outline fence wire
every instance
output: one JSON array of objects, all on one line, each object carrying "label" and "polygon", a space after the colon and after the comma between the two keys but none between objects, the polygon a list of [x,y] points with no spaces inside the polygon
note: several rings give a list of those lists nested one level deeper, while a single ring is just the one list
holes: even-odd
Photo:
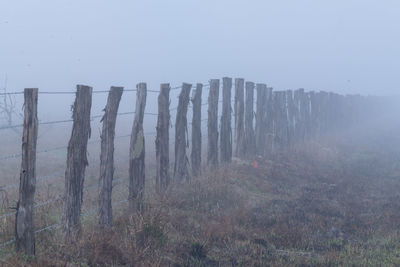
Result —
[{"label": "fence wire", "polygon": [[[37,181],[43,181],[51,179],[55,177],[61,176],[64,174],[64,170],[60,170],[49,175],[43,176],[38,178]],[[34,205],[34,208],[39,208],[64,199],[60,196],[53,199],[41,202]],[[38,94],[49,95],[55,95],[76,94],[76,91],[67,91],[49,92],[45,91],[41,92],[39,90]],[[36,234],[61,226],[61,221],[39,229],[34,232]],[[39,125],[46,125],[73,122],[72,118],[71,119],[63,120],[39,122]],[[37,152],[39,154],[68,148],[68,146],[62,146],[58,147],[41,150]],[[16,154],[11,154],[0,158],[0,161],[9,159],[22,157],[22,153],[18,153]],[[0,248],[16,243],[14,238],[0,244]],[[13,125],[0,127],[0,130],[23,127],[22,123],[17,125]],[[83,213],[82,217],[90,216],[97,211],[97,207]],[[0,216],[0,219],[4,219],[16,214],[18,211],[13,211]],[[19,92],[0,93],[0,96],[9,95],[21,95],[25,93],[23,91]],[[15,183],[0,188],[4,191],[9,188],[18,187],[20,183]],[[98,184],[97,183],[83,189],[89,192],[97,188]],[[119,116],[133,114],[137,113],[134,111],[130,111],[128,112],[123,112],[116,114]],[[113,187],[124,183],[117,183],[117,182],[126,178],[118,178],[113,180]],[[113,205],[116,206],[128,202],[128,199],[114,202]],[[101,90],[99,91],[92,91],[93,94],[107,93],[111,90]],[[115,139],[129,137],[132,135],[128,134],[115,137]],[[88,144],[99,143],[102,139],[96,139],[98,140],[89,141]],[[96,115],[91,117],[91,120],[103,117],[105,115]],[[158,113],[145,112],[146,115],[158,116]],[[182,88],[182,86],[171,87],[170,90],[178,90]],[[124,89],[124,92],[134,92],[138,89]],[[151,132],[144,135],[151,136],[155,136],[156,132]],[[153,90],[147,90],[147,92],[155,93],[159,93],[159,91]],[[209,84],[203,84],[203,88],[209,88]],[[176,111],[178,107],[170,108],[170,111]]]}]

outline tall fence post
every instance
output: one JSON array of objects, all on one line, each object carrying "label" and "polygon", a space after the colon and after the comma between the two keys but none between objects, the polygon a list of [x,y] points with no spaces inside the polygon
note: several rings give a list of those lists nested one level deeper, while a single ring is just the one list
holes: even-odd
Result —
[{"label": "tall fence post", "polygon": [[169,133],[170,113],[169,108],[170,102],[169,98],[170,90],[170,84],[161,84],[160,89],[160,93],[158,97],[158,116],[157,125],[156,129],[157,133],[155,144],[156,148],[156,164],[157,168],[156,177],[156,182],[158,192],[163,192],[168,186],[170,182],[169,167]]},{"label": "tall fence post", "polygon": [[288,124],[287,120],[286,97],[286,91],[275,91],[273,95],[274,95],[274,107],[273,105],[274,111],[274,152],[282,151],[287,148],[288,140]]},{"label": "tall fence post", "polygon": [[234,153],[236,157],[243,157],[245,149],[245,143],[244,120],[244,79],[238,77],[235,81],[235,102],[234,106],[235,128],[235,148]]},{"label": "tall fence post", "polygon": [[202,139],[201,126],[201,117],[202,95],[202,89],[203,85],[199,83],[196,86],[196,88],[193,94],[192,102],[193,106],[192,130],[192,143],[191,156],[192,176],[198,176],[201,172],[201,160],[202,142],[201,137]]},{"label": "tall fence post", "polygon": [[120,101],[123,93],[123,87],[111,87],[108,97],[106,106],[104,110],[105,112],[102,119],[101,147],[100,162],[99,196],[99,225],[104,226],[111,226],[113,217],[112,214],[112,194],[114,171],[114,144],[116,120]]},{"label": "tall fence post", "polygon": [[295,140],[294,136],[295,134],[295,111],[296,113],[293,97],[293,91],[291,90],[287,90],[285,95],[286,95],[285,100],[286,106],[287,122],[288,136],[287,145],[290,146],[294,144]]},{"label": "tall fence post", "polygon": [[147,92],[147,88],[146,83],[140,83],[137,85],[136,104],[135,115],[130,142],[129,165],[129,206],[131,211],[142,213],[144,210],[144,201],[145,179],[145,137],[143,127],[144,111],[145,111]]},{"label": "tall fence post", "polygon": [[265,113],[266,111],[265,118],[266,129],[265,134],[265,148],[264,155],[267,155],[266,156],[271,154],[273,150],[274,136],[274,119],[273,98],[273,88],[271,87],[267,87],[266,90],[266,102]]},{"label": "tall fence post", "polygon": [[38,89],[24,89],[24,124],[22,143],[22,157],[20,177],[19,198],[17,205],[17,209],[15,227],[16,251],[22,251],[27,255],[31,256],[35,255],[34,217],[34,198],[36,186],[36,151],[38,127],[37,109],[38,97]]},{"label": "tall fence post", "polygon": [[64,236],[67,242],[77,238],[81,228],[80,216],[83,198],[83,189],[86,166],[88,165],[87,154],[87,144],[91,134],[90,119],[90,111],[92,103],[92,88],[88,86],[78,85],[77,87],[76,98],[73,107],[73,125],[71,137],[68,145],[67,160],[67,165],[65,175],[65,191],[63,213],[62,219]]},{"label": "tall fence post", "polygon": [[293,99],[295,112],[294,117],[294,136],[297,143],[300,142],[304,141],[305,135],[305,122],[306,114],[305,116],[304,97],[304,89],[298,89],[294,91]]},{"label": "tall fence post", "polygon": [[267,88],[266,84],[257,84],[256,87],[257,92],[256,111],[256,124],[255,128],[256,148],[256,153],[261,156],[264,155],[266,142],[266,135],[267,123],[266,119],[267,93]]},{"label": "tall fence post", "polygon": [[174,180],[180,182],[184,180],[189,180],[189,172],[187,164],[188,160],[186,152],[186,149],[188,145],[187,136],[188,129],[187,128],[187,116],[188,106],[190,98],[191,84],[183,83],[181,92],[179,96],[179,100],[177,112],[176,116],[175,131],[175,153],[174,176]]},{"label": "tall fence post", "polygon": [[246,96],[245,117],[245,152],[247,157],[252,157],[255,153],[255,136],[253,124],[254,116],[254,90],[255,86],[253,82],[246,82]]},{"label": "tall fence post", "polygon": [[214,167],[218,166],[218,113],[219,91],[219,87],[220,81],[217,79],[211,79],[210,82],[210,90],[208,100],[208,136],[207,159],[207,165]]},{"label": "tall fence post", "polygon": [[225,77],[223,80],[222,96],[223,98],[222,109],[221,126],[220,147],[221,153],[220,157],[222,163],[230,163],[232,160],[232,132],[231,119],[232,115],[231,98],[232,82],[232,78]]}]

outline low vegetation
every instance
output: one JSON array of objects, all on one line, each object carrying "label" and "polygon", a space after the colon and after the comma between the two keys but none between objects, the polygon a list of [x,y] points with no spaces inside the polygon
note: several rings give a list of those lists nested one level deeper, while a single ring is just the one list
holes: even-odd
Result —
[{"label": "low vegetation", "polygon": [[37,238],[37,257],[33,259],[7,252],[1,264],[12,266],[30,265],[35,266],[269,266],[400,266],[400,233],[398,227],[400,223],[400,167],[392,155],[341,149],[323,148],[315,145],[308,145],[309,149],[303,152],[277,155],[270,159],[258,159],[257,169],[248,161],[238,161],[217,171],[205,173],[189,183],[175,184],[163,197],[149,192],[145,215],[129,215],[126,207],[117,208],[114,226],[110,229],[98,229],[95,219],[85,219],[80,242],[68,245],[60,243],[60,231],[49,231],[40,233]]}]

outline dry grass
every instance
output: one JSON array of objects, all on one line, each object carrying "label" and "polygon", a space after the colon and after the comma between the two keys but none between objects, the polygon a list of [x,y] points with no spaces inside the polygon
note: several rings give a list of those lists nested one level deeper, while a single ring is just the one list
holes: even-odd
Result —
[{"label": "dry grass", "polygon": [[[364,151],[330,147],[315,143],[299,149],[303,152],[275,155],[270,159],[259,160],[258,169],[253,168],[250,162],[236,163],[214,172],[209,172],[187,184],[176,184],[163,196],[155,195],[152,185],[147,193],[147,209],[144,216],[130,215],[124,206],[115,208],[116,217],[113,228],[107,230],[99,229],[93,217],[85,218],[82,236],[78,243],[67,245],[59,242],[60,236],[58,231],[43,232],[38,235],[37,258],[31,259],[7,252],[8,258],[0,264],[12,266],[169,266],[327,266],[395,266],[400,264],[400,234],[398,230],[400,223],[400,171],[396,158],[381,151]],[[374,165],[370,164],[371,159],[376,160]]]}]

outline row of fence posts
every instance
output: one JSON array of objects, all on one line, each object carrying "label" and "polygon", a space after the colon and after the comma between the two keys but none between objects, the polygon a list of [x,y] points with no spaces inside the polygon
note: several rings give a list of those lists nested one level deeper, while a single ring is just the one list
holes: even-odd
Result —
[{"label": "row of fence posts", "polygon": [[[364,96],[342,96],[334,93],[320,92],[306,92],[302,89],[291,91],[276,91],[264,84],[255,84],[239,78],[234,81],[234,97],[233,124],[232,119],[232,95],[233,79],[225,77],[222,81],[222,117],[218,128],[218,116],[220,79],[212,79],[209,83],[207,131],[207,165],[214,170],[219,163],[226,164],[231,162],[233,156],[241,158],[251,158],[255,156],[265,156],[288,149],[293,145],[333,130],[338,130],[356,122],[369,105]],[[62,219],[62,229],[65,240],[73,241],[79,236],[81,228],[81,214],[85,171],[88,164],[87,153],[87,144],[91,134],[90,117],[92,98],[92,88],[88,86],[78,85],[73,110],[73,124],[71,137],[68,144],[67,163],[65,174],[65,189]],[[38,126],[37,109],[38,89],[24,89],[24,126],[22,142],[22,157],[19,194],[15,225],[16,249],[30,255],[35,255],[34,216],[34,200],[36,177],[36,149]],[[201,174],[202,156],[201,110],[202,106],[202,84],[197,84],[191,98],[192,85],[184,83],[181,88],[176,116],[175,131],[173,180],[179,183]],[[123,93],[123,87],[111,87],[102,121],[98,207],[98,223],[105,227],[112,225],[112,187],[114,171],[114,142],[116,122],[119,104]],[[144,212],[145,168],[145,135],[143,129],[143,124],[147,95],[147,85],[140,82],[137,86],[136,108],[131,135],[129,153],[129,209],[134,212]],[[157,135],[155,140],[156,154],[156,183],[158,192],[163,193],[171,183],[169,150],[170,106],[170,84],[161,84],[158,99]],[[190,161],[187,156],[188,141],[188,125],[187,116],[190,99],[193,105],[192,128],[191,133],[192,145]],[[256,103],[256,112],[254,112],[254,94],[255,90],[257,94]],[[233,137],[232,124],[234,128],[234,139]]]}]

